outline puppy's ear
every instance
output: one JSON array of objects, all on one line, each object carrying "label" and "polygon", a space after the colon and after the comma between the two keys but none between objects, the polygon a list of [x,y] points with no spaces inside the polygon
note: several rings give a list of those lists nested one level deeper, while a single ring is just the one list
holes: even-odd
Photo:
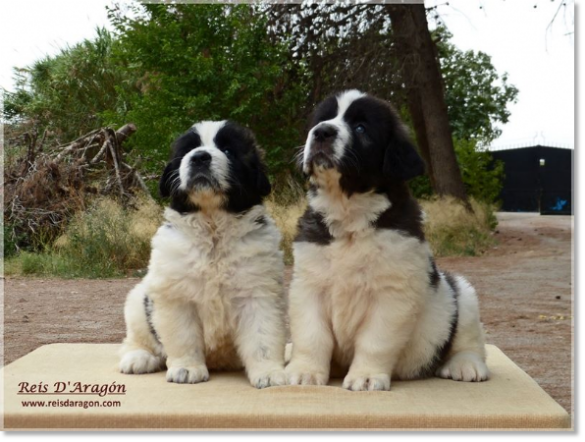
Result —
[{"label": "puppy's ear", "polygon": [[259,164],[257,171],[257,187],[258,191],[262,197],[269,195],[271,191],[271,185],[266,173],[264,165]]},{"label": "puppy's ear", "polygon": [[394,178],[406,181],[425,173],[425,163],[419,155],[415,147],[409,139],[405,129],[400,126],[395,132],[391,138],[389,145],[387,146],[384,158],[383,171],[385,176]]},{"label": "puppy's ear", "polygon": [[256,188],[261,197],[264,197],[270,194],[271,190],[271,185],[267,175],[267,171],[263,161],[265,157],[265,151],[259,146],[253,133],[251,130],[247,130],[248,136],[250,137],[250,141],[254,146],[254,154],[252,163],[254,172],[256,175]]},{"label": "puppy's ear", "polygon": [[160,179],[159,184],[159,193],[162,198],[167,198],[171,196],[173,178],[177,175],[173,172],[177,171],[177,169],[173,167],[173,163],[169,162],[166,167]]}]

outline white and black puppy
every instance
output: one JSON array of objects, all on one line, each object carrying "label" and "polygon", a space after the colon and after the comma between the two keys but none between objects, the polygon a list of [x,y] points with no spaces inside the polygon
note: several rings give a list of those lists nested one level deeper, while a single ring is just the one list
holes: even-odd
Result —
[{"label": "white and black puppy", "polygon": [[171,203],[164,213],[166,221],[159,229],[152,240],[152,250],[147,276],[129,293],[125,308],[127,334],[121,353],[120,370],[125,373],[146,373],[161,370],[166,362],[168,382],[195,383],[209,380],[208,369],[238,369],[244,367],[253,386],[259,388],[285,384],[284,363],[285,330],[282,280],[283,274],[283,257],[279,247],[281,236],[261,201],[271,190],[253,134],[247,129],[228,121],[213,122],[207,121],[196,124],[173,144],[172,158],[160,179],[160,192],[163,197],[170,197]]},{"label": "white and black puppy", "polygon": [[350,90],[328,98],[315,111],[303,154],[302,170],[310,177],[307,210],[299,221],[294,247],[294,271],[289,298],[289,307],[292,341],[292,359],[286,369],[289,384],[327,384],[331,362],[345,370],[344,387],[351,390],[389,390],[391,378],[412,379],[435,375],[465,381],[483,381],[489,376],[485,361],[484,336],[479,317],[478,301],[474,289],[464,278],[438,271],[423,233],[421,210],[409,192],[406,181],[424,172],[424,164],[409,140],[405,129],[388,103],[355,90]]}]

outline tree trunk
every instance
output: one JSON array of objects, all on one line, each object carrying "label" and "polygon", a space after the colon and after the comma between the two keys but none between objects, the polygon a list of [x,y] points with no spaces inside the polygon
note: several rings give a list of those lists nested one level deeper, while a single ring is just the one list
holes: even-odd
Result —
[{"label": "tree trunk", "polygon": [[412,120],[419,151],[427,166],[427,172],[429,176],[432,188],[436,190],[435,175],[430,156],[429,144],[427,136],[425,123],[421,105],[421,99],[418,90],[414,88],[408,88],[407,93],[408,105]]},{"label": "tree trunk", "polygon": [[388,5],[387,9],[390,16],[397,55],[402,64],[402,74],[405,85],[408,90],[409,106],[422,155],[428,162],[433,188],[438,195],[450,195],[462,201],[470,208],[455,154],[444,95],[443,83],[438,60],[426,18],[426,12],[423,3],[415,5]]}]

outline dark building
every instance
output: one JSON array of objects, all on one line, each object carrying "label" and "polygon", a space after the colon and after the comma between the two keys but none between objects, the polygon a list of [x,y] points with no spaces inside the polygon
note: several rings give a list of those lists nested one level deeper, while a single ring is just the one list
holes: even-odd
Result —
[{"label": "dark building", "polygon": [[505,177],[500,198],[502,205],[501,210],[511,212],[539,212],[543,214],[572,214],[572,179],[573,149],[548,147],[538,145],[536,146],[495,151],[491,151],[495,160],[501,160],[504,164]]}]

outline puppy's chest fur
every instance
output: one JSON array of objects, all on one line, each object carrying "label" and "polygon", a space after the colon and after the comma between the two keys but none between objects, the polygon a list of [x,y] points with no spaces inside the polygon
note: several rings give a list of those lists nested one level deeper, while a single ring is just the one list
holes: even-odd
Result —
[{"label": "puppy's chest fur", "polygon": [[[316,220],[312,227],[314,240],[320,228],[320,236],[328,239],[319,241],[299,241],[295,243],[295,278],[301,278],[312,287],[316,287],[322,299],[335,339],[335,358],[343,365],[348,364],[353,356],[354,338],[359,327],[367,320],[372,309],[376,309],[381,296],[390,297],[396,309],[403,309],[406,314],[419,311],[428,287],[428,270],[430,253],[427,243],[399,229],[379,228],[375,223],[382,213],[390,209],[391,203],[384,195],[372,193],[355,195],[350,198],[344,196],[318,191],[309,196],[309,211]],[[303,237],[303,225],[301,221],[299,237]]]},{"label": "puppy's chest fur", "polygon": [[[268,293],[278,296],[282,293],[282,255],[278,248],[281,236],[262,206],[256,206],[241,216],[223,212],[210,215],[202,213],[181,215],[171,209],[165,212],[166,222],[159,230],[153,239],[153,250],[147,279],[155,303],[172,301],[185,302],[187,308],[194,307],[202,324],[209,366],[216,365],[208,358],[224,356],[229,359],[233,354],[233,336],[238,308],[250,298]],[[221,360],[216,364],[226,366]]]}]

